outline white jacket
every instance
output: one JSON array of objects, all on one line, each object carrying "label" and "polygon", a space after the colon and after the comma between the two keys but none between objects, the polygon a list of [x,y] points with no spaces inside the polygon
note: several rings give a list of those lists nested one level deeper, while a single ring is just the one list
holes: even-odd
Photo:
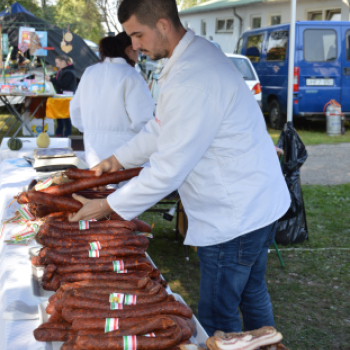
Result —
[{"label": "white jacket", "polygon": [[208,246],[225,242],[254,230],[264,227],[280,218],[290,207],[290,196],[279,163],[273,143],[267,132],[264,119],[259,107],[241,75],[223,53],[206,40],[196,36],[189,30],[174,51],[172,56],[166,64],[160,77],[161,89],[155,119],[150,121],[140,133],[114,153],[116,157],[125,168],[137,167],[149,160],[150,166],[143,169],[139,176],[107,198],[109,205],[125,219],[132,219],[156,203],[174,190],[178,188],[189,222],[185,244],[197,246]]},{"label": "white jacket", "polygon": [[102,160],[111,156],[116,149],[134,137],[150,119],[153,119],[154,103],[146,83],[139,73],[122,58],[106,58],[103,63],[98,63],[86,69],[83,75],[75,95],[70,104],[70,113],[72,124],[84,134],[85,157],[90,168]]}]

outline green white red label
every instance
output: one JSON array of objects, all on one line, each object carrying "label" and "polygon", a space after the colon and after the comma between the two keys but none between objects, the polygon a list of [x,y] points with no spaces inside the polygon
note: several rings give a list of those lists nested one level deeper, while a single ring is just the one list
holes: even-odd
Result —
[{"label": "green white red label", "polygon": [[123,260],[116,260],[118,261],[113,261],[113,271],[119,273],[127,273],[127,270],[125,269]]},{"label": "green white red label", "polygon": [[28,220],[33,220],[34,218],[34,216],[30,213],[28,209],[28,205],[21,205],[21,208],[18,209],[18,211],[21,215],[23,219]]},{"label": "green white red label", "polygon": [[47,188],[52,185],[53,181],[53,180],[51,177],[49,178],[43,182],[42,183],[38,183],[35,187],[36,192],[37,191]]},{"label": "green white red label", "polygon": [[101,245],[100,245],[99,241],[97,241],[93,242],[89,243],[89,244],[91,248],[91,250],[99,250],[101,249]]},{"label": "green white red label", "polygon": [[150,233],[145,233],[141,232],[136,234],[138,236],[145,236],[149,238],[153,238],[153,235]]},{"label": "green white red label", "polygon": [[112,332],[110,331],[118,330],[119,328],[119,319],[117,318],[107,318],[105,324],[105,333]]},{"label": "green white red label", "polygon": [[124,346],[124,350],[136,350],[137,348],[136,336],[134,335],[132,336],[123,336]]},{"label": "green white red label", "polygon": [[110,302],[110,309],[113,310],[122,310],[123,308],[123,304],[119,303],[112,302],[111,304]]},{"label": "green white red label", "polygon": [[89,221],[85,221],[81,220],[79,222],[79,230],[85,230],[89,229]]},{"label": "green white red label", "polygon": [[110,293],[109,302],[112,303],[116,303],[123,304],[124,298],[124,294],[120,293],[112,293],[111,295]]},{"label": "green white red label", "polygon": [[136,295],[130,295],[126,294],[124,298],[124,304],[127,305],[136,305],[137,297]]},{"label": "green white red label", "polygon": [[89,257],[92,258],[99,258],[99,250],[89,250]]},{"label": "green white red label", "polygon": [[143,336],[148,337],[156,337],[155,333],[151,332],[153,333],[146,334]]}]

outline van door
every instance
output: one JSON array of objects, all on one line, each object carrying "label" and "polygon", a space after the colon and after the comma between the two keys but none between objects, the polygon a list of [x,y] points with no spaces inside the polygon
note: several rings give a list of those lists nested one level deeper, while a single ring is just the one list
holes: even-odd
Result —
[{"label": "van door", "polygon": [[297,60],[295,66],[300,68],[299,74],[299,92],[297,95],[299,107],[299,113],[322,113],[326,103],[333,99],[340,102],[341,88],[341,37],[340,26],[318,25],[300,25],[298,33],[297,56]]},{"label": "van door", "polygon": [[350,112],[350,27],[343,26],[342,29],[342,71],[343,75],[342,80],[341,101],[340,101],[342,108],[342,112]]}]

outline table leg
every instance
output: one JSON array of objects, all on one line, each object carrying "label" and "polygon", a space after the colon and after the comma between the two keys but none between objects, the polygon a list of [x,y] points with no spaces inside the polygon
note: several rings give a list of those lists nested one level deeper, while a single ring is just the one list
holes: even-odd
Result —
[{"label": "table leg", "polygon": [[[32,115],[28,116],[30,117],[28,121],[26,122],[25,123],[23,118],[24,126],[26,126],[29,131],[27,124],[36,113],[39,108],[40,108],[44,101],[44,99],[42,99],[41,102],[40,102],[35,110]],[[17,130],[13,137],[17,137],[16,136],[22,126],[21,124],[20,126]],[[31,100],[28,106],[27,107],[28,109],[29,107],[33,101],[33,98],[31,98]]]},{"label": "table leg", "polygon": [[[8,102],[7,96],[0,96],[0,97],[2,101],[6,106],[11,113],[12,114],[14,115],[18,122],[19,121],[21,124],[20,128],[23,124],[25,124],[24,125],[32,136],[35,137],[35,135],[34,134],[26,124],[17,110],[13,107],[9,101]],[[12,127],[11,128],[12,130]]]}]

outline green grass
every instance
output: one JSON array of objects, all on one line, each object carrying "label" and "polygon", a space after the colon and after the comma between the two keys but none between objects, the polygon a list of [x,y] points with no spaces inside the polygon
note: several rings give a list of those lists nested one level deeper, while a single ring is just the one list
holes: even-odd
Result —
[{"label": "green grass", "polygon": [[[315,122],[307,121],[297,121],[293,122],[299,136],[305,145],[331,144],[341,143],[346,142],[350,142],[350,123],[348,122],[345,123],[346,131],[344,135],[336,136],[328,136],[326,132],[326,122],[320,121]],[[281,131],[272,129],[268,127],[268,131],[275,144],[277,144]]]},{"label": "green grass", "polygon": [[[350,184],[335,186],[303,186],[303,191],[307,216],[310,240],[299,245],[283,246],[279,247],[286,266],[282,268],[273,247],[269,255],[266,279],[274,308],[276,327],[284,336],[284,344],[291,350],[329,350],[333,349],[350,350],[350,251],[337,250],[337,248],[350,248]],[[150,242],[149,253],[155,263],[161,270],[173,291],[181,294],[192,309],[197,314],[199,275],[199,262],[195,252],[189,248],[190,261],[185,261],[185,253],[181,238],[175,243],[175,220],[171,223],[162,219],[160,213],[145,213],[140,217],[150,223],[155,223],[154,234],[154,239]],[[311,249],[315,251],[298,250],[282,250],[293,247]],[[316,250],[319,248],[335,248],[330,250]]]}]

